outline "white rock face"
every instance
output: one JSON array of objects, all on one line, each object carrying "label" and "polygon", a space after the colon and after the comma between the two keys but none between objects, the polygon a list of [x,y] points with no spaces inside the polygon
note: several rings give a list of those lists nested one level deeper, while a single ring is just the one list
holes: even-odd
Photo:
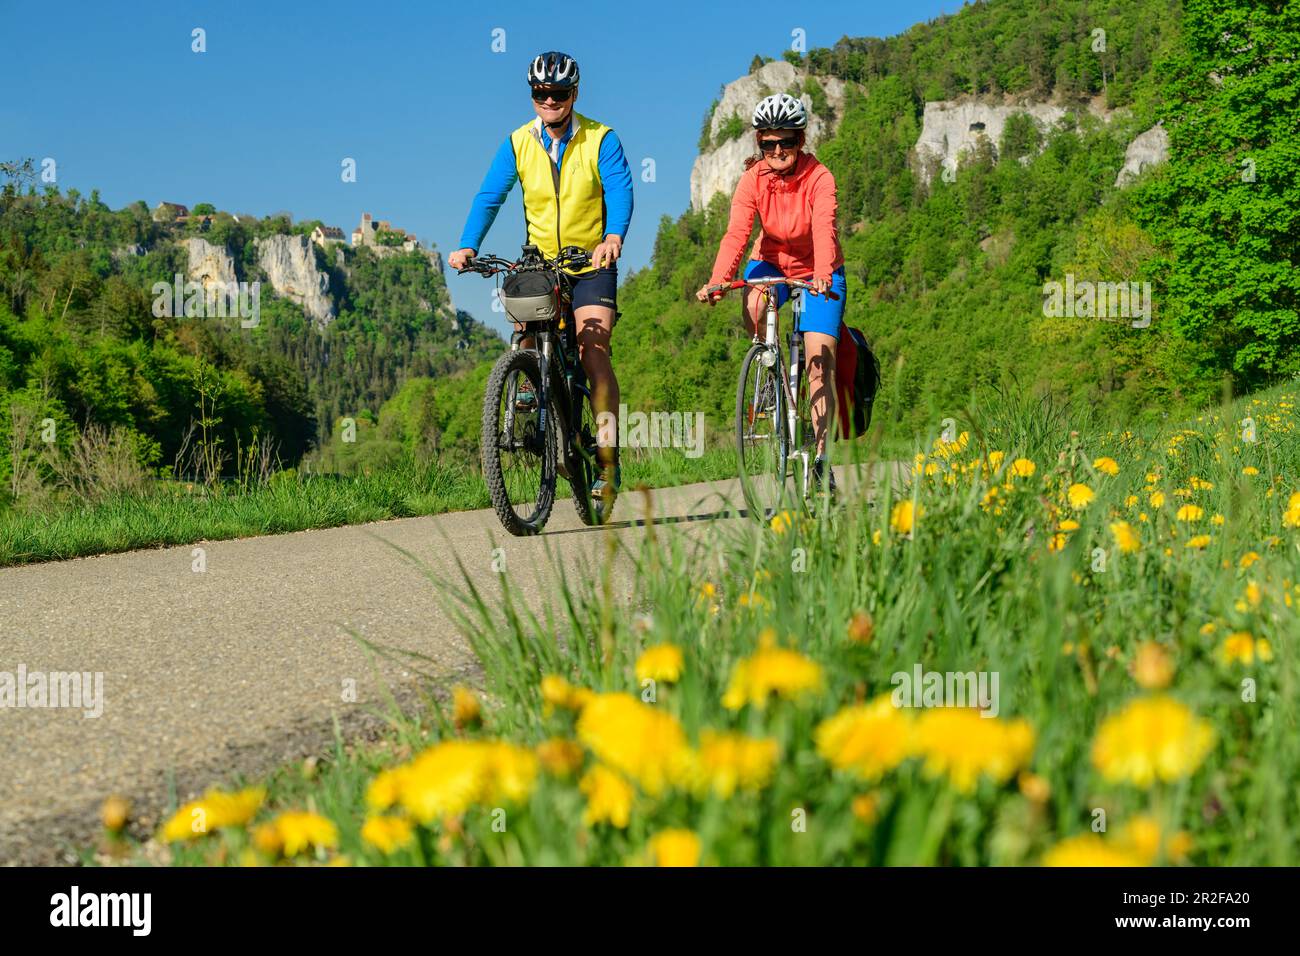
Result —
[{"label": "white rock face", "polygon": [[[1045,134],[1062,121],[1070,110],[1064,107],[1044,102],[1024,102],[1016,104],[989,103],[974,99],[950,101],[931,101],[925,103],[922,130],[914,148],[918,163],[920,179],[928,186],[930,181],[931,160],[937,158],[942,169],[955,173],[962,153],[976,147],[982,137],[987,138],[996,153],[1008,118],[1017,113],[1029,114]],[[1106,119],[1107,115],[1100,111],[1093,111],[1099,118]]]},{"label": "white rock face", "polygon": [[1125,154],[1125,162],[1118,174],[1115,183],[1116,188],[1122,187],[1133,181],[1145,168],[1167,162],[1169,157],[1169,141],[1167,132],[1162,125],[1158,125],[1138,135],[1128,147]]},{"label": "white rock face", "polygon": [[[755,152],[750,124],[754,108],[762,98],[773,93],[786,92],[807,79],[807,74],[781,59],[767,64],[755,72],[727,84],[711,120],[710,136],[715,139],[723,125],[733,116],[740,116],[745,128],[743,135],[697,157],[691,173],[691,207],[696,210],[702,209],[718,193],[732,194],[744,170],[744,160]],[[812,113],[810,96],[805,92],[800,97],[810,116],[805,147],[811,151],[834,132],[834,127]],[[845,84],[838,78],[818,76],[816,80],[823,90],[838,119],[842,114]]]},{"label": "white rock face", "polygon": [[222,290],[230,288],[229,284],[237,281],[233,259],[224,246],[215,246],[202,237],[190,237],[186,243],[188,257],[187,280],[201,282],[205,291],[215,284],[220,284]]},{"label": "white rock face", "polygon": [[328,276],[317,268],[313,247],[306,235],[276,235],[255,241],[260,266],[266,273],[274,291],[300,305],[317,326],[324,327],[335,317],[335,306],[329,295]]}]

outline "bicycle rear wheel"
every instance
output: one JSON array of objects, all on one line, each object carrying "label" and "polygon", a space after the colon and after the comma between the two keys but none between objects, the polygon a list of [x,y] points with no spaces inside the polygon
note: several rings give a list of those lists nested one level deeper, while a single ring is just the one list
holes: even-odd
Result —
[{"label": "bicycle rear wheel", "polygon": [[490,374],[485,391],[480,440],[483,472],[494,509],[506,530],[517,537],[539,533],[549,517],[555,496],[556,474],[556,446],[554,414],[543,414],[539,405],[542,392],[540,371],[536,354],[523,350],[514,350],[501,356]]},{"label": "bicycle rear wheel", "polygon": [[780,349],[769,349],[764,343],[754,343],[742,363],[737,395],[736,433],[740,483],[750,514],[762,520],[782,506],[785,493],[788,450],[783,392],[780,379],[782,360]]}]

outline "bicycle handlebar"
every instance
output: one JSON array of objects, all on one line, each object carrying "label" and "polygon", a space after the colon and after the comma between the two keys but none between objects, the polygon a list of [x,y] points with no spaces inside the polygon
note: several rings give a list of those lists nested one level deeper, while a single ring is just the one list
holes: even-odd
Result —
[{"label": "bicycle handlebar", "polygon": [[581,268],[591,263],[591,255],[587,250],[574,246],[565,247],[556,258],[550,259],[541,256],[534,247],[524,246],[524,253],[519,260],[513,261],[491,254],[471,258],[463,268],[457,270],[458,274],[473,272],[489,277],[502,272],[510,272],[530,267],[560,270],[573,266]]},{"label": "bicycle handlebar", "polygon": [[823,294],[832,301],[836,301],[840,298],[838,294],[829,289],[822,293],[818,293],[811,283],[804,280],[795,279],[784,277],[765,277],[754,279],[741,279],[708,287],[705,291],[711,294],[724,294],[730,291],[746,287],[763,288],[773,285],[786,285],[805,290],[814,295]]}]

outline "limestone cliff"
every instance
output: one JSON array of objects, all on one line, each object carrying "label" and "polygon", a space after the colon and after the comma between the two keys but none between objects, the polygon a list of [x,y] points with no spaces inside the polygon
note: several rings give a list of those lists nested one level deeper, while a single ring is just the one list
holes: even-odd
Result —
[{"label": "limestone cliff", "polygon": [[200,282],[205,290],[218,283],[223,291],[237,280],[233,258],[224,246],[213,245],[202,237],[191,237],[185,243],[188,256],[187,280]]},{"label": "limestone cliff", "polygon": [[1162,125],[1157,125],[1139,135],[1129,145],[1126,151],[1124,164],[1116,178],[1115,187],[1122,187],[1133,181],[1145,168],[1167,162],[1169,154],[1169,141],[1167,132]]},{"label": "limestone cliff", "polygon": [[[991,102],[970,97],[958,100],[925,102],[922,129],[914,148],[920,178],[927,186],[936,168],[955,173],[962,153],[978,146],[982,138],[990,143],[996,153],[1008,119],[1015,114],[1026,114],[1034,120],[1045,135],[1072,111],[1064,106],[1038,101],[1023,101],[1015,103]],[[1103,120],[1108,119],[1108,114],[1096,107],[1089,107],[1089,111]]]},{"label": "limestone cliff", "polygon": [[259,265],[266,273],[270,283],[275,292],[301,306],[317,327],[323,327],[335,318],[335,305],[330,297],[328,276],[318,269],[312,245],[306,235],[275,235],[255,240]]}]

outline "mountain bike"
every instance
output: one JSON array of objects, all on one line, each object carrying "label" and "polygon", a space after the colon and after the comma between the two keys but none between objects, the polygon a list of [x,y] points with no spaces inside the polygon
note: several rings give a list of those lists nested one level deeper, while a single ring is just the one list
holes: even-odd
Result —
[{"label": "mountain bike", "polygon": [[[741,366],[736,405],[736,436],[741,487],[750,513],[760,517],[770,516],[786,503],[807,502],[811,489],[812,462],[816,455],[816,442],[811,420],[807,378],[803,368],[803,334],[800,327],[803,294],[818,294],[809,282],[782,276],[738,280],[711,287],[706,291],[722,294],[747,287],[761,290],[766,321],[762,338],[756,333]],[[794,326],[788,336],[789,363],[784,362],[778,329],[777,285],[789,286]],[[834,300],[839,296],[828,289],[824,294]]]},{"label": "mountain bike", "polygon": [[565,269],[582,269],[592,263],[588,251],[566,246],[554,260],[544,257],[535,245],[523,245],[520,260],[512,261],[492,255],[476,256],[459,272],[475,272],[487,277],[504,276],[497,288],[501,301],[516,324],[509,350],[496,361],[487,381],[482,412],[480,448],[483,472],[494,510],[508,532],[519,537],[539,533],[551,514],[559,476],[568,481],[579,518],[587,525],[603,524],[608,518],[608,507],[590,495],[592,483],[599,475],[596,452],[599,433],[588,384],[579,359],[570,283]]}]

